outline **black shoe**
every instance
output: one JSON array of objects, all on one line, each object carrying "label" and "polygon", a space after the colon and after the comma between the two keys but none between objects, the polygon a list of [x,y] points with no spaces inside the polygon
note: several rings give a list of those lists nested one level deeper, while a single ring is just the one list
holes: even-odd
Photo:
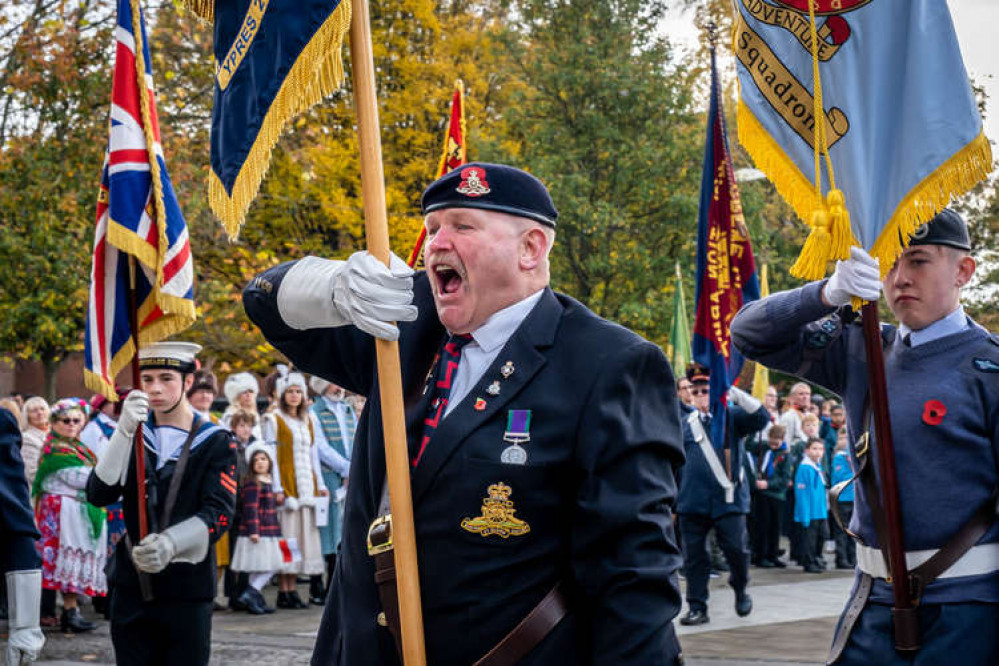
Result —
[{"label": "black shoe", "polygon": [[287,593],[288,600],[290,604],[289,608],[296,609],[304,609],[308,608],[308,604],[304,603],[296,591],[292,591]]},{"label": "black shoe", "polygon": [[321,577],[317,575],[312,577],[310,584],[309,599],[309,604],[321,606],[325,604],[325,592]]},{"label": "black shoe", "polygon": [[778,559],[776,559],[772,561],[772,563],[776,568],[786,568],[787,564],[782,561]]},{"label": "black shoe", "polygon": [[691,626],[705,624],[710,621],[706,610],[691,610],[680,619],[680,624],[686,626]]},{"label": "black shoe", "polygon": [[773,568],[776,566],[773,561],[766,559],[762,559],[755,565],[760,568]]},{"label": "black shoe", "polygon": [[260,591],[255,589],[251,587],[249,590],[251,594],[256,600],[258,605],[262,609],[265,614],[270,614],[275,612],[274,608],[267,606],[266,600]]},{"label": "black shoe", "polygon": [[249,588],[240,595],[239,600],[240,604],[244,606],[245,610],[252,615],[262,615],[266,613],[266,610],[253,593],[253,589]]},{"label": "black shoe", "polygon": [[87,621],[83,618],[78,607],[67,610],[63,610],[60,620],[62,632],[82,633],[94,630],[96,626],[94,623]]},{"label": "black shoe", "polygon": [[276,607],[280,609],[289,609],[294,608],[289,598],[289,593],[284,591],[279,591],[276,604]]},{"label": "black shoe", "polygon": [[[229,610],[236,611],[246,611],[247,609],[246,605],[244,604],[242,600],[247,591],[245,589],[244,592],[237,596],[230,597],[228,604]],[[247,588],[248,590],[252,588]]]},{"label": "black shoe", "polygon": [[736,595],[735,608],[737,615],[741,617],[745,617],[751,613],[753,606],[751,596],[747,593],[743,592]]},{"label": "black shoe", "polygon": [[841,570],[851,570],[855,568],[846,562],[840,561],[835,563],[835,568]]},{"label": "black shoe", "polygon": [[823,569],[813,565],[805,565],[804,568],[804,572],[808,573],[819,574],[823,573],[824,571]]}]

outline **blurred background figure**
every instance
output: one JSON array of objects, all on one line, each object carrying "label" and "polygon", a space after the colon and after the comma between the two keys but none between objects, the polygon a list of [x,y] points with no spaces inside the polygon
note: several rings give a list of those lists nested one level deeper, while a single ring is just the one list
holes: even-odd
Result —
[{"label": "blurred background figure", "polygon": [[21,421],[22,433],[21,455],[24,461],[24,470],[29,486],[33,483],[41,452],[50,430],[50,408],[45,399],[35,396],[26,400],[22,409],[22,417]]},{"label": "blurred background figure", "polygon": [[62,592],[64,605],[60,621],[63,631],[80,632],[93,630],[96,626],[83,618],[79,611],[77,595],[104,596],[108,590],[104,570],[106,561],[107,521],[105,510],[81,500],[91,471],[98,459],[78,438],[85,423],[89,405],[78,398],[65,398],[53,405],[51,412],[52,429],[44,446],[31,492],[37,501],[36,518],[41,537],[38,546],[43,561],[42,580],[43,588]]}]

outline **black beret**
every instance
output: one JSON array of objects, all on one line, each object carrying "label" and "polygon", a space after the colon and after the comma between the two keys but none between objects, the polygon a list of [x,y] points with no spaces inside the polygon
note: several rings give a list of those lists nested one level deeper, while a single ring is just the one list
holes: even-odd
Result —
[{"label": "black beret", "polygon": [[967,251],[971,250],[970,240],[966,223],[958,213],[946,207],[938,213],[933,219],[917,228],[912,235],[910,241],[909,246],[932,245],[943,245]]},{"label": "black beret", "polygon": [[558,214],[547,189],[541,181],[531,174],[516,168],[504,165],[477,162],[473,162],[451,171],[428,186],[421,197],[421,212],[425,215],[436,210],[452,208],[473,208],[496,211],[531,219],[554,228]]}]

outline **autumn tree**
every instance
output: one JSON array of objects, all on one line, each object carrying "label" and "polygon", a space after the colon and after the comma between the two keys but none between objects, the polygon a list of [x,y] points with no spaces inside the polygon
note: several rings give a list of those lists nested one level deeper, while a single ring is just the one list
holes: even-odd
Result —
[{"label": "autumn tree", "polygon": [[59,362],[68,352],[82,349],[97,186],[105,144],[110,76],[106,64],[110,58],[113,11],[108,2],[57,3],[40,1],[16,4],[10,11],[24,19],[2,42],[4,96],[0,118],[0,226],[4,231],[0,239],[0,351],[43,362],[47,397],[54,398],[54,375]]}]

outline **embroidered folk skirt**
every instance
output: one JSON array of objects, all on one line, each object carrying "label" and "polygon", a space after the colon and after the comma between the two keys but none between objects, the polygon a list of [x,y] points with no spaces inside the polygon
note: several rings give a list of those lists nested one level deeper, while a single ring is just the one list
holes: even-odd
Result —
[{"label": "embroidered folk skirt", "polygon": [[36,509],[36,518],[41,536],[36,546],[43,560],[42,573],[42,585],[44,589],[58,590],[64,593],[80,593],[90,596],[104,596],[108,590],[104,569],[107,559],[107,523],[102,523],[101,532],[96,538],[91,535],[91,528],[82,504],[71,497],[52,494],[42,494]]}]

